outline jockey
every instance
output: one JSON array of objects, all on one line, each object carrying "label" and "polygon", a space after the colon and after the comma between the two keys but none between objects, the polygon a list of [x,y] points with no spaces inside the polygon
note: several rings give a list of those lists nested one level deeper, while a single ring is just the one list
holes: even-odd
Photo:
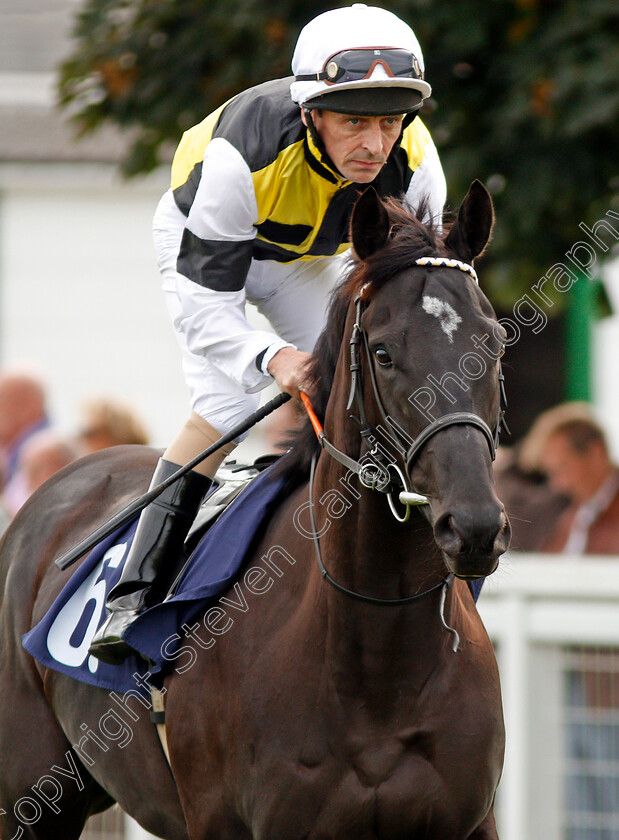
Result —
[{"label": "jockey", "polygon": [[[173,161],[171,187],[161,200],[154,219],[154,238],[165,294],[180,346],[193,413],[158,463],[151,486],[160,483],[256,410],[260,391],[275,380],[280,389],[297,398],[312,348],[322,328],[329,294],[346,268],[350,212],[361,191],[371,183],[381,196],[404,196],[413,208],[424,199],[427,217],[440,224],[446,193],[445,180],[433,140],[417,114],[432,88],[424,79],[422,51],[411,28],[390,11],[358,3],[320,14],[302,29],[292,58],[293,77],[266,82],[237,95],[183,135]],[[219,466],[236,444],[227,444],[171,486],[144,510],[120,580],[106,602],[110,615],[93,639],[90,653],[106,662],[118,663],[134,652],[121,636],[138,614],[164,596],[180,567],[174,558],[182,556],[184,539]],[[244,313],[248,300],[271,322],[276,334],[251,328]]]}]

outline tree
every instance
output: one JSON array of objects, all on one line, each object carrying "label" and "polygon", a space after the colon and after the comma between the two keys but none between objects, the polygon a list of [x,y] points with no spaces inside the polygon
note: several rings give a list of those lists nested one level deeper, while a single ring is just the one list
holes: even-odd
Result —
[{"label": "tree", "polygon": [[[495,302],[512,302],[583,236],[578,223],[592,224],[609,209],[619,209],[619,176],[616,151],[619,145],[619,5],[615,0],[424,0],[393,0],[389,7],[412,24],[424,48],[427,74],[435,93],[424,114],[439,147],[448,180],[450,200],[456,204],[475,176],[485,180],[495,197],[498,220],[487,273],[492,277]],[[131,130],[134,138],[122,171],[130,176],[152,169],[186,129],[238,91],[267,79],[288,74],[293,46],[301,26],[318,13],[335,5],[291,0],[88,0],[76,20],[74,52],[61,67],[60,96],[82,131],[92,131],[107,121]]]},{"label": "tree", "polygon": [[[290,74],[290,57],[298,31],[312,14],[304,3],[268,2],[260,0],[150,0],[87,0],[75,21],[75,49],[60,70],[60,103],[72,109],[74,118],[82,132],[89,132],[108,122],[134,130],[129,153],[122,166],[125,175],[130,176],[149,171],[159,162],[167,141],[177,142],[181,133],[238,92],[261,81]],[[328,4],[317,8],[318,12],[328,8]]]}]

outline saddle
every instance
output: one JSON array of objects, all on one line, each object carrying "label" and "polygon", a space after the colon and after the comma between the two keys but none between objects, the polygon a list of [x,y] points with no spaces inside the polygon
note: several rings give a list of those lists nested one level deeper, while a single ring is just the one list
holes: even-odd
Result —
[{"label": "saddle", "polygon": [[282,456],[273,454],[258,457],[252,465],[239,464],[234,460],[226,461],[217,471],[214,481],[214,488],[205,498],[197,514],[185,540],[185,550],[188,556],[192,553],[204,535],[230,505],[251,483],[262,472],[278,460]]}]

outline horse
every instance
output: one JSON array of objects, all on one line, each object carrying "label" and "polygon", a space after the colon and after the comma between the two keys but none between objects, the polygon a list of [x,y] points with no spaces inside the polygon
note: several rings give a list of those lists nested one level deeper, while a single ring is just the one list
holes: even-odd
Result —
[{"label": "horse", "polygon": [[501,413],[500,360],[505,336],[470,264],[485,249],[493,223],[492,200],[480,182],[473,183],[448,234],[424,223],[402,203],[384,202],[369,188],[356,203],[350,227],[356,262],[336,292],[314,354],[306,390],[312,416],[298,432],[296,443],[276,467],[291,488],[253,546],[248,564],[254,566],[228,594],[228,608],[206,622],[187,629],[180,659],[171,664],[164,681],[169,764],[145,708],[149,702],[130,692],[112,702],[109,692],[40,665],[23,649],[20,637],[40,620],[70,575],[53,564],[58,557],[146,488],[158,454],[147,447],[116,447],[86,457],[56,474],[30,498],[7,531],[0,549],[0,820],[2,840],[78,838],[88,816],[117,803],[147,830],[169,840],[288,840],[294,838],[350,840],[498,840],[492,804],[503,766],[504,731],[497,665],[468,584],[493,573],[509,542],[510,526],[494,488],[492,462]]}]

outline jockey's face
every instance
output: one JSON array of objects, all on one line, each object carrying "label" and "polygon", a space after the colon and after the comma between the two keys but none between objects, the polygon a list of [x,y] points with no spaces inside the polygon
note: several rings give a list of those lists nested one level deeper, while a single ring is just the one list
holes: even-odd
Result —
[{"label": "jockey's face", "polygon": [[374,180],[384,165],[401,132],[403,115],[393,116],[360,116],[340,114],[335,112],[312,110],[312,117],[317,131],[324,144],[326,151],[340,173],[348,180],[359,183],[368,183]]}]

